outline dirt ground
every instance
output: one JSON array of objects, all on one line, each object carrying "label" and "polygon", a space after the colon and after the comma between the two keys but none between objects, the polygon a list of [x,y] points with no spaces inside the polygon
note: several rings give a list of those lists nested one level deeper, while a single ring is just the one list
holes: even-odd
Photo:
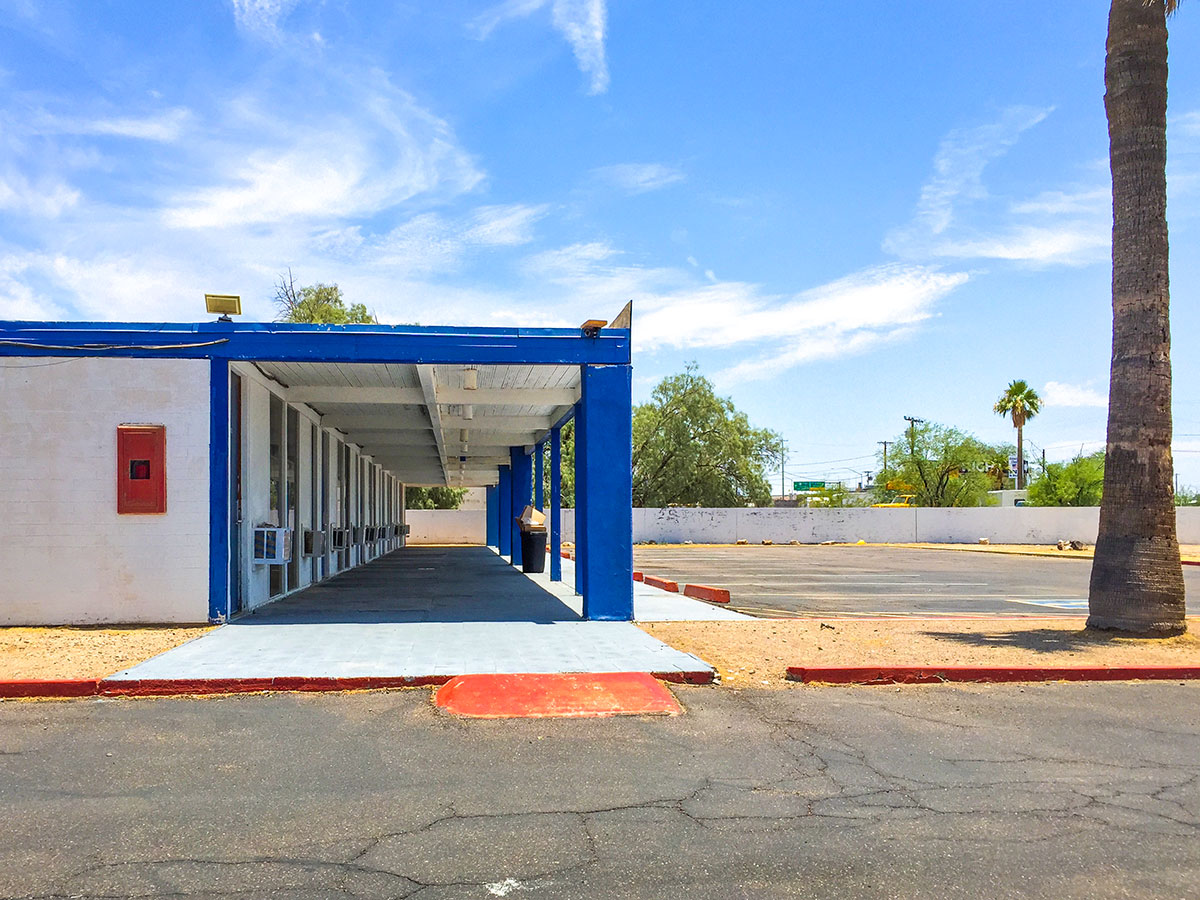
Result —
[{"label": "dirt ground", "polygon": [[1044,665],[1200,665],[1200,617],[1190,617],[1188,634],[1164,640],[1146,640],[1099,635],[1084,630],[1082,617],[1058,619],[1038,617],[989,619],[780,619],[748,621],[638,623],[646,632],[677,649],[695,654],[716,667],[725,685],[788,687],[784,677],[787,666],[956,665],[1013,666]]},{"label": "dirt ground", "polygon": [[8,627],[0,628],[0,680],[41,679],[87,679],[107,676],[186,642],[210,630],[208,626],[182,627]]}]

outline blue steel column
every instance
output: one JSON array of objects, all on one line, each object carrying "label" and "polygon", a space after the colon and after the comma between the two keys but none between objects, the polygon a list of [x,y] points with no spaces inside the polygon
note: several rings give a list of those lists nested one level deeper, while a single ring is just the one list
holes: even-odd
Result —
[{"label": "blue steel column", "polygon": [[[574,523],[574,553],[575,593],[582,595],[586,594],[586,570],[581,561],[587,546],[587,523],[585,514],[588,501],[587,443],[586,438],[587,428],[582,401],[576,404],[576,413],[574,420],[575,458],[574,456],[575,494]],[[581,385],[586,367],[581,366]]]},{"label": "blue steel column", "polygon": [[511,470],[512,510],[509,520],[512,538],[512,557],[511,561],[514,566],[520,566],[523,562],[519,528],[516,519],[530,502],[531,494],[532,461],[522,447],[511,447],[510,452]]},{"label": "blue steel column", "polygon": [[497,506],[498,512],[498,549],[501,556],[510,556],[512,552],[512,529],[508,526],[512,521],[512,513],[511,472],[509,466],[501,465],[499,469],[498,500]]},{"label": "blue steel column", "polygon": [[562,581],[561,526],[561,429],[557,427],[552,429],[550,441],[551,454],[550,461],[550,577],[551,581]]},{"label": "blue steel column", "polygon": [[485,488],[486,508],[486,536],[485,540],[486,546],[498,548],[499,544],[499,515],[498,486],[490,485]]},{"label": "blue steel column", "polygon": [[576,516],[584,521],[583,535],[577,539],[579,558],[576,565],[584,570],[583,610],[585,619],[628,620],[633,616],[631,421],[631,366],[583,366],[582,371],[582,436],[577,432],[576,455],[583,446],[584,464],[576,469],[583,472],[585,501]]},{"label": "blue steel column", "polygon": [[544,512],[545,508],[544,493],[544,459],[545,443],[538,443],[534,449],[534,504],[536,508]]},{"label": "blue steel column", "polygon": [[209,498],[210,511],[209,588],[208,617],[211,622],[227,620],[229,613],[230,581],[229,535],[230,531],[230,478],[229,459],[230,441],[229,364],[226,359],[210,359],[210,483]]}]

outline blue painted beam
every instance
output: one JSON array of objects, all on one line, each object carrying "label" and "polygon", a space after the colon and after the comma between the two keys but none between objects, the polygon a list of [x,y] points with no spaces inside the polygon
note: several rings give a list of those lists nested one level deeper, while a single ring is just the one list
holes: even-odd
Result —
[{"label": "blue painted beam", "polygon": [[524,451],[524,447],[512,447],[510,451],[511,469],[511,514],[507,523],[511,533],[512,550],[511,561],[514,566],[522,566],[523,560],[519,527],[516,520],[530,503],[531,495],[532,460]]},{"label": "blue painted beam", "polygon": [[486,510],[486,545],[490,547],[499,548],[499,525],[500,521],[499,514],[499,491],[497,485],[490,485],[485,488]]},{"label": "blue painted beam", "polygon": [[103,356],[330,362],[465,364],[546,364],[629,363],[631,350],[628,330],[606,330],[590,339],[575,329],[442,328],[409,326],[377,326],[288,325],[279,323],[98,323],[0,322],[0,356]]},{"label": "blue painted beam", "polygon": [[537,509],[545,511],[544,487],[544,465],[545,443],[539,443],[534,446],[534,505]]},{"label": "blue painted beam", "polygon": [[210,447],[209,470],[209,592],[208,615],[210,622],[226,621],[230,613],[229,605],[231,593],[230,550],[230,390],[229,365],[227,361],[213,359],[210,364]]},{"label": "blue painted beam", "polygon": [[586,595],[586,569],[581,563],[581,559],[586,550],[587,520],[584,514],[588,504],[588,474],[586,465],[587,453],[587,424],[582,415],[582,401],[576,405],[575,425],[574,429],[575,449],[574,466],[575,464],[574,557],[575,592],[580,595]]},{"label": "blue painted beam", "polygon": [[[585,619],[628,620],[633,617],[632,547],[631,366],[584,366],[582,382],[581,414],[578,418],[576,447],[577,479],[582,477],[586,499],[581,506],[577,499],[577,569],[583,569],[583,607]],[[583,465],[578,465],[582,447]]]},{"label": "blue painted beam", "polygon": [[501,556],[511,556],[512,550],[512,530],[509,526],[512,522],[512,506],[511,467],[503,465],[498,467],[499,478],[498,487],[498,549]]},{"label": "blue painted beam", "polygon": [[550,486],[551,490],[550,505],[550,580],[562,582],[561,529],[561,509],[562,503],[561,480],[561,428],[556,427],[552,430],[550,440]]}]

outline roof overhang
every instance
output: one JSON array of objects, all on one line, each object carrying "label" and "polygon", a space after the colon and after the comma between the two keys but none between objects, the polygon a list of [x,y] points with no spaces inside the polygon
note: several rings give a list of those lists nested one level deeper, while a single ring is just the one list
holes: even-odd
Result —
[{"label": "roof overhang", "polygon": [[212,359],[250,363],[275,382],[286,401],[304,405],[406,484],[471,486],[496,483],[498,466],[508,464],[512,447],[528,449],[569,418],[580,397],[580,365],[628,365],[632,361],[629,326],[586,334],[580,329],[461,328],[369,325],[350,326],[217,322],[195,324],[0,322],[0,356],[67,356]]}]

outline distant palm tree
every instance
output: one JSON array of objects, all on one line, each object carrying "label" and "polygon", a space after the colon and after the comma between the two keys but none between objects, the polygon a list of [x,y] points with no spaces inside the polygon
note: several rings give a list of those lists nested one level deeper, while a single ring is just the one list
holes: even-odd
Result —
[{"label": "distant palm tree", "polygon": [[1017,444],[1016,451],[1017,461],[1016,486],[1019,491],[1025,488],[1025,479],[1023,445],[1023,425],[1040,412],[1041,400],[1037,392],[1023,380],[1013,380],[994,406],[994,411],[1001,416],[1009,415],[1017,432]]},{"label": "distant palm tree", "polygon": [[1173,484],[1168,243],[1166,209],[1167,15],[1175,11],[1177,0],[1112,0],[1109,17],[1105,74],[1105,105],[1109,129],[1113,211],[1112,262],[1113,335],[1105,470],[1098,536],[1090,582],[1088,627],[1166,636],[1186,631],[1185,598],[1173,502]]}]

